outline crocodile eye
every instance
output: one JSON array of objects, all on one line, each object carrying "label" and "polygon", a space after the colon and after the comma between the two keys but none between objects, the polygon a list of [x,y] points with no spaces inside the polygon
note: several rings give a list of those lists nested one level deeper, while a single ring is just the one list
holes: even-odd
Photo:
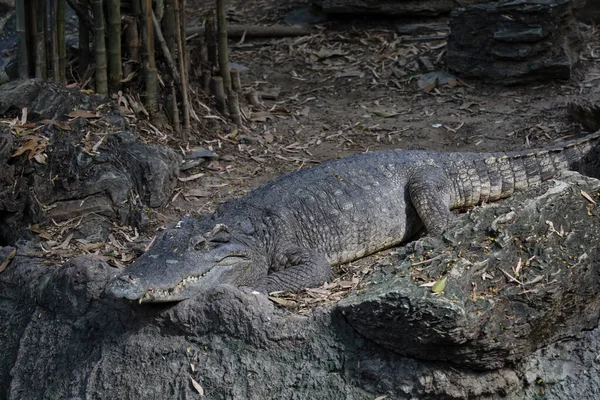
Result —
[{"label": "crocodile eye", "polygon": [[230,241],[230,234],[226,232],[222,231],[216,234],[211,238],[211,242],[216,243],[226,243]]},{"label": "crocodile eye", "polygon": [[194,236],[191,240],[191,243],[194,249],[197,250],[204,250],[207,246],[207,240],[201,235],[196,235],[198,236]]}]

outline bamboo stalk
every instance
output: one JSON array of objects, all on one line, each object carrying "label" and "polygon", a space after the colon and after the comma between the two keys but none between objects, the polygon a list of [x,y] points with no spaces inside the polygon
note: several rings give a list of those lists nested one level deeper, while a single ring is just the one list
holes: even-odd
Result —
[{"label": "bamboo stalk", "polygon": [[158,76],[155,56],[154,33],[152,18],[152,0],[142,0],[143,34],[145,49],[145,59],[144,63],[145,71],[145,105],[147,110],[152,118],[155,118],[158,110]]},{"label": "bamboo stalk", "polygon": [[188,86],[185,62],[185,55],[183,45],[185,39],[182,35],[181,22],[184,17],[179,8],[179,0],[173,0],[175,16],[176,34],[177,46],[179,55],[178,59],[180,78],[181,76],[181,90],[183,114],[184,123],[183,128],[185,136],[187,137],[191,129],[190,113],[188,95]]},{"label": "bamboo stalk", "polygon": [[218,111],[223,114],[227,114],[226,101],[226,97],[222,77],[218,76],[213,76],[211,79],[211,92],[215,97],[216,104]]},{"label": "bamboo stalk", "polygon": [[242,127],[242,119],[240,110],[239,106],[239,102],[238,93],[234,91],[230,91],[228,95],[228,104],[230,115],[231,117],[238,127]]},{"label": "bamboo stalk", "polygon": [[[78,13],[79,19],[79,46],[78,63],[79,73],[80,77],[84,76],[87,69],[89,65],[90,59],[90,50],[89,46],[90,38],[90,31],[87,24],[85,19]],[[81,5],[82,9],[81,12],[85,12],[86,16],[89,8],[89,0],[81,0]]]},{"label": "bamboo stalk", "polygon": [[232,84],[232,90],[235,92],[240,92],[241,90],[241,79],[239,70],[235,69],[231,69],[230,72]]},{"label": "bamboo stalk", "polygon": [[206,34],[204,38],[205,45],[207,49],[207,55],[210,71],[211,69],[211,74],[218,69],[218,62],[217,45],[216,30],[214,14],[211,9],[208,15],[205,22],[206,30]]},{"label": "bamboo stalk", "polygon": [[66,0],[57,0],[56,18],[57,34],[58,65],[58,74],[55,80],[62,85],[66,85],[66,39],[65,35],[66,15]]},{"label": "bamboo stalk", "polygon": [[220,76],[222,77],[224,87],[227,93],[231,92],[231,85],[230,70],[228,56],[227,36],[226,5],[226,0],[217,0],[217,9],[218,39],[218,52]]},{"label": "bamboo stalk", "polygon": [[162,21],[164,37],[173,60],[177,60],[177,45],[176,36],[175,29],[176,31],[175,16],[173,0],[165,0],[165,12]]},{"label": "bamboo stalk", "polygon": [[107,64],[107,60],[105,38],[105,28],[103,10],[102,0],[92,0],[92,6],[93,8],[95,33],[94,38],[95,45],[96,77],[96,92],[100,94],[108,94]]},{"label": "bamboo stalk", "polygon": [[[126,21],[125,38],[129,60],[140,63],[140,54],[141,42],[139,36],[138,24],[139,14],[135,14],[134,10],[131,15],[125,17]],[[129,76],[133,71],[133,67],[132,63],[125,63],[123,67],[123,72],[124,76]],[[137,1],[132,3],[133,4],[139,3]]]},{"label": "bamboo stalk", "polygon": [[26,15],[25,0],[16,0],[15,3],[16,23],[17,45],[18,74],[20,79],[27,79],[29,75],[28,72],[29,68],[28,61],[26,28]]},{"label": "bamboo stalk", "polygon": [[35,0],[36,7],[35,20],[35,28],[36,32],[35,41],[35,77],[38,79],[46,80],[47,76],[47,58],[45,42],[46,44],[46,33],[44,27],[44,23],[46,19],[46,0]]},{"label": "bamboo stalk", "polygon": [[51,39],[50,43],[51,47],[52,62],[52,66],[53,78],[54,82],[59,82],[59,71],[60,69],[58,47],[57,14],[58,0],[51,0],[50,23]]},{"label": "bamboo stalk", "polygon": [[121,81],[123,77],[121,49],[121,23],[120,0],[107,0],[108,12],[107,11],[108,29],[108,59],[109,63],[108,68],[110,88],[112,92],[118,92],[121,88]]},{"label": "bamboo stalk", "polygon": [[172,123],[175,128],[176,133],[180,136],[181,134],[181,125],[179,117],[179,112],[177,100],[177,96],[175,87],[171,81],[170,86],[171,92],[171,96],[170,108],[172,119]]},{"label": "bamboo stalk", "polygon": [[181,0],[180,7],[182,11],[181,13],[180,26],[181,44],[182,42],[180,57],[183,57],[184,62],[185,76],[187,80],[189,76],[189,61],[187,49],[186,32],[187,27],[187,23],[186,4],[187,0]]}]

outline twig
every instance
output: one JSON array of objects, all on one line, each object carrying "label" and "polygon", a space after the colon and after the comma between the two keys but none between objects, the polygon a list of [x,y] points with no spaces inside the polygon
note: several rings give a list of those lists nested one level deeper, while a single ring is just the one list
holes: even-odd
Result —
[{"label": "twig", "polygon": [[412,264],[411,265],[410,267],[413,267],[428,264],[442,257],[442,254],[441,254],[437,256],[423,261]]},{"label": "twig", "polygon": [[179,74],[177,70],[177,67],[172,57],[163,34],[158,21],[153,10],[152,14],[152,18],[156,37],[159,43],[164,56],[171,71],[173,78],[177,84],[177,85],[181,86],[181,79]]}]

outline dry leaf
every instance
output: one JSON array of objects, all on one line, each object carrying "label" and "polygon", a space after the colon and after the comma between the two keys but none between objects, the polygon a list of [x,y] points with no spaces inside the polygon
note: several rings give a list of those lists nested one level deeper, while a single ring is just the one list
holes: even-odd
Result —
[{"label": "dry leaf", "polygon": [[67,131],[68,131],[72,130],[69,124],[61,121],[44,119],[46,120],[43,120],[39,121],[41,124],[45,124],[49,126],[53,126],[52,125],[56,126],[62,130]]},{"label": "dry leaf", "polygon": [[13,153],[10,157],[16,157],[22,154],[27,151],[29,151],[28,160],[34,157],[35,154],[44,150],[46,146],[46,142],[45,138],[39,137],[31,139]]},{"label": "dry leaf", "polygon": [[66,117],[75,118],[87,118],[85,119],[92,118],[97,118],[101,117],[97,113],[84,110],[75,110],[66,115],[68,116]]},{"label": "dry leaf", "polygon": [[209,191],[203,189],[197,188],[196,188],[188,190],[185,194],[184,192],[184,196],[189,197],[191,196],[196,197],[209,197],[212,193]]},{"label": "dry leaf", "polygon": [[393,117],[399,115],[399,113],[397,112],[390,112],[382,110],[370,110],[371,113],[377,116],[384,118],[388,118]]},{"label": "dry leaf", "polygon": [[342,56],[347,54],[348,53],[340,49],[327,49],[323,48],[317,52],[312,53],[320,59],[323,59],[335,56]]},{"label": "dry leaf", "polygon": [[200,396],[200,397],[204,397],[204,390],[203,388],[194,378],[190,377],[192,384]]},{"label": "dry leaf", "polygon": [[182,182],[185,182],[197,179],[205,175],[203,174],[205,173],[199,173],[186,177],[179,177],[178,180]]},{"label": "dry leaf", "polygon": [[5,270],[8,265],[12,259],[13,259],[16,254],[16,248],[13,248],[13,249],[2,262],[0,265],[0,273]]},{"label": "dry leaf", "polygon": [[27,107],[24,107],[22,110],[21,125],[25,125],[27,123],[28,109]]},{"label": "dry leaf", "polygon": [[522,260],[520,257],[519,259],[516,266],[512,268],[515,276],[518,277],[522,267]]},{"label": "dry leaf", "polygon": [[273,143],[274,139],[275,139],[273,134],[271,133],[267,133],[263,136],[265,140],[268,144]]},{"label": "dry leaf", "polygon": [[42,153],[38,153],[33,156],[33,157],[37,162],[41,164],[45,164],[46,162],[47,157],[46,154]]},{"label": "dry leaf", "polygon": [[285,299],[272,296],[268,296],[269,299],[274,302],[282,306],[289,308],[295,308],[297,305],[297,303],[293,301],[287,300]]},{"label": "dry leaf", "polygon": [[251,113],[250,118],[251,121],[258,122],[265,122],[269,119],[273,118],[271,114],[269,112],[265,111],[258,111],[260,112],[255,112]]},{"label": "dry leaf", "polygon": [[590,195],[586,192],[582,190],[581,191],[581,195],[585,198],[591,203],[595,205],[598,203],[592,199]]}]

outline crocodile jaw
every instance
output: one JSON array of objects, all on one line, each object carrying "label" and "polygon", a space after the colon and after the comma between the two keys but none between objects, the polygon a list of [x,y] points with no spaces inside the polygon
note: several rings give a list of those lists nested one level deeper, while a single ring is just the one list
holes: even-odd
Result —
[{"label": "crocodile jaw", "polygon": [[227,257],[209,266],[204,263],[192,264],[182,261],[173,262],[164,268],[172,273],[162,275],[161,279],[151,278],[144,270],[144,265],[135,265],[134,269],[126,270],[111,281],[107,287],[106,292],[113,297],[129,299],[141,303],[171,302],[180,301],[194,297],[220,284],[236,283],[239,272],[249,269],[252,263],[251,258],[239,257]]}]

